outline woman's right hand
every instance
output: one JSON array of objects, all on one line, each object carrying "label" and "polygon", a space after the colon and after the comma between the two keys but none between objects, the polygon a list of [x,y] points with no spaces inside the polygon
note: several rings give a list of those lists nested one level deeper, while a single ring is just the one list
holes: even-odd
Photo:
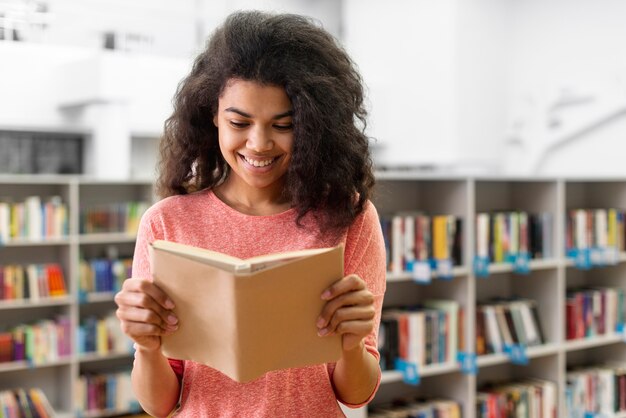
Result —
[{"label": "woman's right hand", "polygon": [[174,304],[162,290],[149,280],[138,278],[129,278],[123,282],[122,290],[116,294],[114,299],[118,307],[116,314],[121,322],[121,330],[133,340],[139,348],[146,350],[159,350],[161,342],[160,337],[176,332],[178,320],[173,313]]}]

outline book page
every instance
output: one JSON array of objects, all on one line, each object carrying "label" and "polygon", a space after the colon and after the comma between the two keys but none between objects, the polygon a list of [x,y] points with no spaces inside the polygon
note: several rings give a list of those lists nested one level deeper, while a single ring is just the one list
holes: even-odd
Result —
[{"label": "book page", "polygon": [[237,355],[231,348],[236,345],[236,328],[234,283],[235,277],[227,272],[206,264],[174,254],[149,247],[153,282],[170,297],[175,305],[174,313],[179,320],[179,328],[173,335],[163,337],[161,350],[165,356],[178,359],[198,361],[222,369],[225,374],[232,374],[236,372]]},{"label": "book page", "polygon": [[312,256],[300,258],[254,275],[238,277],[236,281],[237,319],[240,347],[239,379],[244,382],[259,376],[269,370],[273,370],[305,366],[335,361],[341,356],[341,336],[321,337],[317,335],[316,321],[325,303],[320,297],[324,289],[343,277],[343,251],[340,247],[327,251],[318,253]]}]

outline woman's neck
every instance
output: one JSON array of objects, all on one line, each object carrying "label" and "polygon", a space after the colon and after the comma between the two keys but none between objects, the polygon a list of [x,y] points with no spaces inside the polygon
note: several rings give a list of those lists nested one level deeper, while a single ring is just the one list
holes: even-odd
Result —
[{"label": "woman's neck", "polygon": [[272,187],[260,189],[239,184],[230,177],[221,184],[214,188],[214,192],[218,198],[231,207],[240,212],[248,215],[263,216],[277,214],[288,210],[291,206],[290,202],[283,196],[282,187]]}]

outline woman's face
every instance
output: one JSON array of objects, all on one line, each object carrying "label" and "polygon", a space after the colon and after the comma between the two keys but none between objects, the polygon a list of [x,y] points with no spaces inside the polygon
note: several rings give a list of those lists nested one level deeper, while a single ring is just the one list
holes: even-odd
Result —
[{"label": "woman's face", "polygon": [[230,79],[218,101],[218,110],[213,121],[218,130],[219,144],[222,155],[231,168],[231,181],[235,181],[240,186],[262,189],[270,187],[282,187],[285,174],[288,168],[294,139],[292,121],[292,106],[284,88],[272,85],[263,85],[256,82],[237,79]]}]

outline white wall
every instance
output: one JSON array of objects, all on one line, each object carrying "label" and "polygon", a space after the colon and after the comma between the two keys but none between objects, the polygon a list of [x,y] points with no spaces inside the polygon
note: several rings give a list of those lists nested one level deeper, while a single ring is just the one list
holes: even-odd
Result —
[{"label": "white wall", "polygon": [[[74,47],[53,47],[35,44],[0,42],[0,90],[3,98],[0,102],[0,125],[5,127],[18,126],[53,127],[71,124],[84,125],[90,121],[81,119],[80,114],[60,109],[60,104],[68,102],[67,97],[73,88],[77,88],[81,79],[93,87],[91,91],[83,90],[83,96],[93,92],[91,99],[105,100],[116,94],[118,99],[127,100],[131,131],[159,133],[165,119],[171,112],[171,100],[178,83],[186,73],[190,64],[189,60],[145,55],[140,56]],[[106,67],[94,65],[98,62],[108,63]],[[115,86],[115,89],[105,87],[107,83]]]},{"label": "white wall", "polygon": [[458,0],[457,38],[458,62],[455,68],[459,87],[455,98],[459,116],[459,125],[456,133],[457,137],[458,157],[455,162],[456,170],[463,171],[498,171],[503,150],[502,137],[506,129],[505,117],[506,113],[506,81],[505,77],[509,52],[507,30],[511,18],[507,8],[510,1],[496,0]]},{"label": "white wall", "polygon": [[[519,1],[507,0],[511,24],[508,28],[510,57],[506,83],[507,93],[507,123],[509,127],[509,138],[517,139],[517,143],[509,145],[505,168],[524,173],[575,175],[589,176],[599,173],[625,175],[626,167],[614,156],[626,154],[626,125],[623,112],[618,114],[626,104],[626,53],[626,2],[619,0],[533,0]],[[554,144],[543,159],[537,156],[550,144]],[[558,141],[571,136],[576,139],[562,144]],[[570,135],[582,130],[581,135]],[[598,121],[603,123],[591,129]]]},{"label": "white wall", "polygon": [[54,44],[69,45],[93,48],[103,48],[103,32],[114,31],[123,37],[127,34],[142,35],[146,41],[133,47],[145,52],[175,57],[190,58],[196,43],[196,0],[135,0],[130,1],[118,0],[48,0],[52,19],[45,41]]},{"label": "white wall", "polygon": [[458,128],[457,85],[456,69],[458,62],[458,52],[456,47],[457,15],[456,0],[395,0],[383,2],[376,0],[345,0],[343,14],[345,46],[358,65],[368,88],[371,115],[368,133],[377,140],[376,161],[382,165],[398,164],[410,166],[448,163],[455,160],[458,152],[458,139],[456,133]]}]

